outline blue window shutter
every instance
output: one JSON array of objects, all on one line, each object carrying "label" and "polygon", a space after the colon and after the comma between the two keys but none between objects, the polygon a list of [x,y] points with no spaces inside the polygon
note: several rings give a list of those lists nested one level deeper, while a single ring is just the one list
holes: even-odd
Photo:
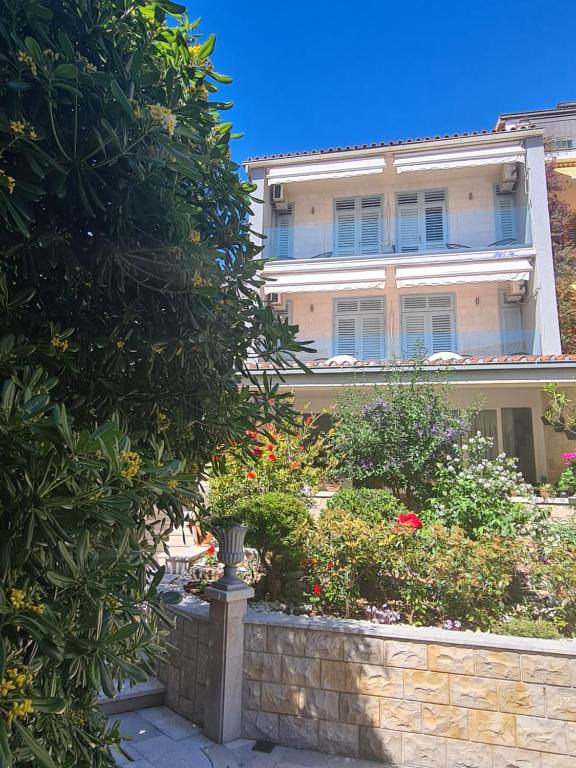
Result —
[{"label": "blue window shutter", "polygon": [[277,210],[274,212],[275,234],[275,257],[279,259],[288,259],[292,257],[293,243],[293,209],[291,205],[285,210]]},{"label": "blue window shutter", "polygon": [[334,252],[336,256],[352,256],[356,254],[356,202],[355,198],[335,200],[335,223]]},{"label": "blue window shutter", "polygon": [[513,193],[505,193],[499,194],[497,193],[495,197],[496,213],[496,224],[497,240],[515,239],[517,235],[515,197]]}]

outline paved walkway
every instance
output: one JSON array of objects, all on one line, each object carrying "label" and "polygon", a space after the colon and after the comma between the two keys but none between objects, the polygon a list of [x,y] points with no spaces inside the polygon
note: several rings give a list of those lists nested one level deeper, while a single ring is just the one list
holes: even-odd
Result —
[{"label": "paved walkway", "polygon": [[332,756],[310,751],[277,746],[262,744],[246,739],[239,739],[224,746],[215,744],[204,736],[202,730],[165,707],[153,707],[111,716],[110,722],[120,721],[120,733],[125,739],[122,743],[123,754],[116,757],[117,765],[126,768],[378,768],[379,763],[344,757]]}]

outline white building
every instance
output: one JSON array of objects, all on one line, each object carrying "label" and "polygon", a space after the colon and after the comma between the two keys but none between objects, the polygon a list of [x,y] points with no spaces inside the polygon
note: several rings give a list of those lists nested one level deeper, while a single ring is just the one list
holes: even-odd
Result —
[{"label": "white building", "polygon": [[[496,440],[497,448],[518,456],[526,478],[535,481],[558,476],[565,437],[544,428],[541,419],[545,402],[540,388],[545,381],[573,381],[576,359],[561,355],[547,201],[543,129],[502,124],[495,131],[321,150],[251,159],[245,162],[246,173],[257,188],[254,196],[265,202],[254,205],[253,232],[265,234],[264,295],[274,308],[299,326],[299,338],[312,341],[316,352],[305,357],[313,376],[287,364],[282,387],[294,391],[297,407],[317,412],[329,406],[343,386],[385,383],[386,371],[422,351],[431,366],[443,366],[456,385],[455,399],[460,403],[483,401],[478,425]],[[257,373],[267,366],[255,361],[252,366]]]}]

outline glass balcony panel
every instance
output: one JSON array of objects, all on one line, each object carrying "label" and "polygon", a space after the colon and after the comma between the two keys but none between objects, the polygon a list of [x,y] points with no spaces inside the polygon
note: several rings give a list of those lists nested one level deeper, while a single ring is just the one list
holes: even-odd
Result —
[{"label": "glass balcony panel", "polygon": [[490,252],[529,247],[532,242],[530,219],[528,206],[514,204],[510,195],[497,195],[495,206],[465,210],[454,210],[431,204],[424,208],[411,210],[399,208],[399,217],[385,205],[381,222],[347,219],[341,214],[337,223],[332,219],[302,223],[297,205],[289,216],[276,217],[278,224],[267,229],[264,253],[266,259],[287,261],[387,257],[391,259],[413,255]]}]

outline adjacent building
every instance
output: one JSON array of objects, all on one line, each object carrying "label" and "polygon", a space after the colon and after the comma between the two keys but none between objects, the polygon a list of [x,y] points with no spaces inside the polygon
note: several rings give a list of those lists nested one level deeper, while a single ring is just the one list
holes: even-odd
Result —
[{"label": "adjacent building", "polygon": [[[493,131],[256,157],[245,162],[246,172],[256,187],[252,229],[265,235],[264,295],[275,311],[299,327],[299,338],[311,342],[316,351],[303,357],[313,376],[286,363],[281,387],[293,391],[298,408],[315,413],[329,407],[343,387],[384,384],[390,369],[408,369],[416,356],[423,356],[431,369],[442,368],[455,384],[455,405],[482,403],[477,426],[495,439],[496,449],[518,456],[526,478],[535,482],[558,476],[566,439],[541,423],[546,401],[540,387],[548,380],[570,385],[576,372],[576,357],[561,355],[546,189],[544,129],[523,116],[503,115]],[[275,373],[256,359],[250,363],[255,372]]]}]

